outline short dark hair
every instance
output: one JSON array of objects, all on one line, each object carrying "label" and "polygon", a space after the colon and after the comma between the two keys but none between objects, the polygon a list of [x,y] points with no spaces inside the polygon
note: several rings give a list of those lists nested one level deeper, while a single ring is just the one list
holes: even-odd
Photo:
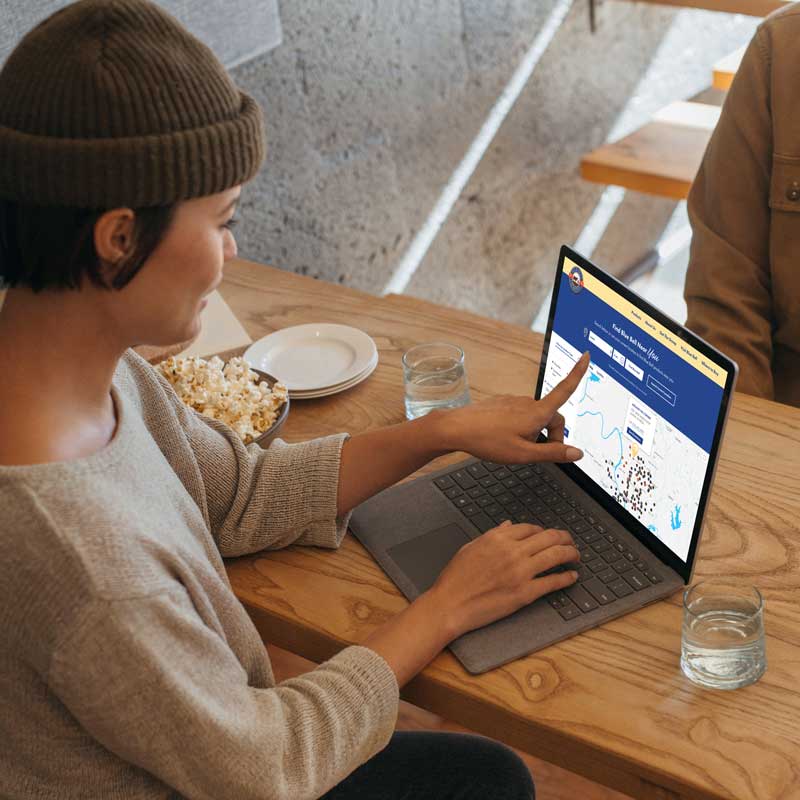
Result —
[{"label": "short dark hair", "polygon": [[94,225],[108,209],[81,209],[56,206],[37,206],[0,198],[0,283],[12,287],[26,287],[36,292],[46,289],[79,289],[85,278],[97,287],[113,290],[122,289],[134,277],[162,239],[172,221],[175,204],[134,209],[134,250],[124,261],[114,265],[112,276],[104,268],[94,246]]}]

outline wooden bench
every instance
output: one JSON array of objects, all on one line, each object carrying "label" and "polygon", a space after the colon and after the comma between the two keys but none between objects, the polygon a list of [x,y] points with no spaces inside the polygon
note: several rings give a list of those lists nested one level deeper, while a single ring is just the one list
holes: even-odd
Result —
[{"label": "wooden bench", "polygon": [[[607,144],[586,155],[581,162],[581,174],[585,179],[676,199],[685,199],[721,110],[715,106],[692,102],[678,102],[668,106],[656,115],[651,122],[618,142]],[[716,62],[713,67],[713,88],[724,91],[729,89],[747,47],[743,46]]]},{"label": "wooden bench", "polygon": [[675,102],[656,114],[651,122],[617,142],[606,144],[588,154],[581,160],[580,171],[583,178],[593,182],[621,186],[625,188],[678,200],[685,199],[700,164],[711,134],[719,117],[720,107],[694,102]]},{"label": "wooden bench", "polygon": [[[603,145],[582,158],[579,173],[586,180],[677,200],[686,200],[720,114],[720,107],[696,102],[677,102],[666,107],[644,126],[618,141]],[[790,0],[633,0],[671,6],[764,16],[786,6]],[[746,48],[743,47],[717,62],[713,68],[713,88],[725,91],[730,87]],[[626,281],[654,268],[662,259],[662,251],[656,246],[625,271]],[[681,238],[682,230],[673,236]]]},{"label": "wooden bench", "polygon": [[633,0],[637,2],[644,2],[656,4],[740,14],[762,17],[786,6],[792,0]]},{"label": "wooden bench", "polygon": [[721,59],[713,66],[713,79],[712,84],[714,88],[726,91],[728,90],[738,69],[744,54],[746,47],[742,47]]},{"label": "wooden bench", "polygon": [[[719,116],[719,107],[697,103],[679,102],[671,105],[655,116],[651,122],[617,142],[606,144],[583,157],[580,166],[581,177],[593,182],[613,185],[679,200],[686,197]],[[655,4],[758,16],[765,16],[786,6],[792,0],[633,0]],[[729,88],[745,51],[744,46],[719,61],[713,67],[713,87],[725,91]]]}]

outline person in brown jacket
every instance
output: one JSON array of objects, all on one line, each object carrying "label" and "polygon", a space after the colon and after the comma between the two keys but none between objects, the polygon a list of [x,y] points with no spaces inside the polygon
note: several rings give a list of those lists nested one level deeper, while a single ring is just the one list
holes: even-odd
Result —
[{"label": "person in brown jacket", "polygon": [[767,18],[758,29],[744,55],[687,201],[693,236],[685,292],[688,309],[687,326],[739,363],[739,391],[800,407],[800,197],[800,3],[795,3]]}]

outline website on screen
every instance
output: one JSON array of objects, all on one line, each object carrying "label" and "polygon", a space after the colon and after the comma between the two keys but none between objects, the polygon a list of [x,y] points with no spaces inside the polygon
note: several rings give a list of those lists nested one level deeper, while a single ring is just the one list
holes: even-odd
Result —
[{"label": "website on screen", "polygon": [[728,372],[566,257],[562,273],[541,394],[546,394],[566,375],[587,348],[592,362],[577,390],[560,410],[565,418],[565,442],[581,448],[585,455],[576,465],[684,562],[687,558]]}]

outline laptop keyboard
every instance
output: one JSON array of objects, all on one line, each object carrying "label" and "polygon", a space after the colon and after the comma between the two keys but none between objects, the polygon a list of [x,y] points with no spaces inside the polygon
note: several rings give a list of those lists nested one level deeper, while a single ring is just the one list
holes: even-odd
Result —
[{"label": "laptop keyboard", "polygon": [[569,530],[581,555],[581,564],[562,566],[548,572],[577,568],[578,580],[571,587],[547,595],[547,602],[567,621],[661,582],[662,578],[652,566],[652,555],[645,556],[622,541],[563,488],[539,465],[506,465],[480,461],[438,477],[432,482],[455,507],[483,533],[507,520]]}]

